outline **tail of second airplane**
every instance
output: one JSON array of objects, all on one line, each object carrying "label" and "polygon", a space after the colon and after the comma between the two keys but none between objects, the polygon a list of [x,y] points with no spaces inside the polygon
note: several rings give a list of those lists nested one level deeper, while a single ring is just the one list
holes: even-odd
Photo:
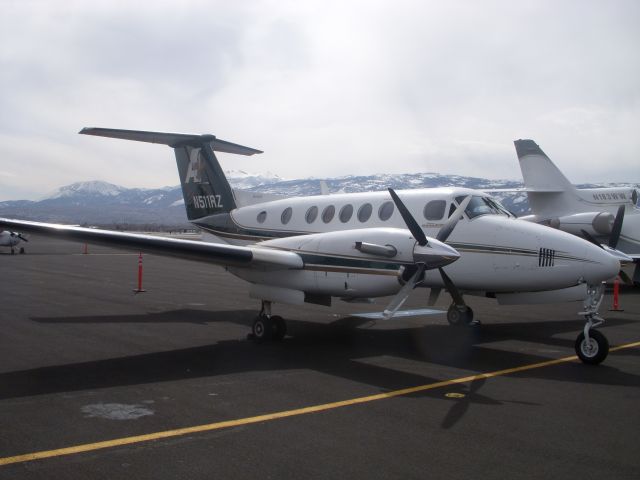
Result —
[{"label": "tail of second airplane", "polygon": [[533,140],[515,140],[514,142],[531,210],[535,216],[543,216],[560,211],[570,210],[574,203],[578,203],[579,196],[576,189],[564,175]]},{"label": "tail of second airplane", "polygon": [[215,151],[245,155],[251,155],[262,152],[258,150],[221,140],[212,135],[199,135],[155,132],[100,128],[84,128],[79,133],[83,134],[138,141],[168,145],[174,149],[188,220],[193,221],[216,214],[229,212],[237,207],[233,192],[215,155]]}]

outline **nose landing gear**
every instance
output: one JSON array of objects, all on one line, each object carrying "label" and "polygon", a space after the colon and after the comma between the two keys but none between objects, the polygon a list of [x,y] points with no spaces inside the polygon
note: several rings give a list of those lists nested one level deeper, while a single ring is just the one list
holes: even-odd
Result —
[{"label": "nose landing gear", "polygon": [[598,315],[598,309],[603,299],[605,287],[605,281],[599,285],[593,286],[588,286],[588,295],[583,304],[584,310],[578,314],[584,316],[586,323],[583,330],[577,338],[575,344],[575,350],[577,355],[583,363],[595,365],[600,364],[607,357],[609,350],[609,344],[607,339],[604,334],[594,328],[604,323],[604,319]]}]

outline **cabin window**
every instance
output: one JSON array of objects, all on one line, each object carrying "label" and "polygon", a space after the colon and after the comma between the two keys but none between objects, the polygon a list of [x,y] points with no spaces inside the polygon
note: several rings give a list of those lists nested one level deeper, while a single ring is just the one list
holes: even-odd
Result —
[{"label": "cabin window", "polygon": [[369,203],[365,203],[365,204],[361,206],[358,210],[357,216],[359,221],[364,223],[364,222],[368,221],[372,213],[372,205]]},{"label": "cabin window", "polygon": [[394,211],[394,206],[393,202],[389,201],[387,201],[380,206],[378,211],[378,215],[380,219],[380,220],[385,221],[389,219],[393,213]]},{"label": "cabin window", "polygon": [[267,213],[266,211],[262,211],[257,215],[257,219],[258,223],[264,223],[267,217]]},{"label": "cabin window", "polygon": [[292,217],[292,207],[288,207],[282,212],[281,219],[282,224],[288,224]]},{"label": "cabin window", "polygon": [[444,215],[446,206],[446,200],[434,200],[429,202],[425,205],[423,213],[425,219],[433,221],[442,219]]},{"label": "cabin window", "polygon": [[318,213],[318,207],[316,206],[311,206],[307,211],[305,216],[306,222],[310,224],[314,222],[316,220]]},{"label": "cabin window", "polygon": [[351,218],[353,214],[354,209],[352,205],[350,204],[346,204],[348,205],[345,205],[340,209],[339,218],[342,223],[344,223],[348,222]]},{"label": "cabin window", "polygon": [[335,207],[332,205],[328,205],[330,206],[325,207],[322,213],[322,219],[324,223],[328,223],[333,219],[335,212]]}]

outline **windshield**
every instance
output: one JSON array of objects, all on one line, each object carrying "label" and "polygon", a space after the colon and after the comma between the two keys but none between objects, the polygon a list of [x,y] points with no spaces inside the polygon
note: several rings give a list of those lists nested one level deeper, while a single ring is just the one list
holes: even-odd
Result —
[{"label": "windshield", "polygon": [[[495,215],[512,216],[506,208],[497,201],[489,197],[478,196],[474,195],[469,202],[465,210],[465,212],[469,219],[479,216],[491,214]],[[460,196],[455,198],[459,205],[464,200],[465,196]]]}]

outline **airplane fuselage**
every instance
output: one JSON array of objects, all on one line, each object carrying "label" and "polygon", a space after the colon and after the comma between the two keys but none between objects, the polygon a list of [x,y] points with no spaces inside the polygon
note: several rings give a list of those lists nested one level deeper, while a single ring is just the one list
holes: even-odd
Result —
[{"label": "airplane fuselage", "polygon": [[[348,298],[352,297],[390,295],[399,290],[398,271],[404,267],[394,259],[375,262],[361,259],[353,245],[359,229],[400,229],[404,227],[403,219],[395,208],[387,191],[288,198],[234,209],[230,214],[217,215],[196,221],[198,226],[230,243],[240,245],[259,242],[266,248],[286,248],[297,252],[305,261],[305,268],[275,279],[267,272],[238,268],[230,269],[233,273],[250,282],[260,284],[268,282],[279,287],[309,291],[319,294]],[[584,282],[597,282],[603,271],[611,271],[614,276],[616,268],[609,255],[587,242],[566,233],[516,219],[485,195],[477,191],[463,188],[438,188],[401,191],[397,192],[427,236],[435,237],[457,204],[456,200],[472,194],[474,199],[446,243],[461,253],[460,259],[445,268],[458,287],[468,291],[492,293],[522,291],[542,291],[566,288]],[[443,281],[437,270],[429,270],[425,276],[424,286],[443,287]],[[384,243],[383,236],[375,231],[376,243]]]},{"label": "airplane fuselage", "polygon": [[523,219],[550,225],[576,235],[581,235],[582,229],[605,243],[610,233],[616,213],[620,206],[624,206],[624,220],[617,248],[629,255],[636,257],[640,255],[640,209],[636,206],[637,194],[634,189],[622,188],[593,188],[589,189],[574,189],[565,193],[527,192],[533,214]]}]

